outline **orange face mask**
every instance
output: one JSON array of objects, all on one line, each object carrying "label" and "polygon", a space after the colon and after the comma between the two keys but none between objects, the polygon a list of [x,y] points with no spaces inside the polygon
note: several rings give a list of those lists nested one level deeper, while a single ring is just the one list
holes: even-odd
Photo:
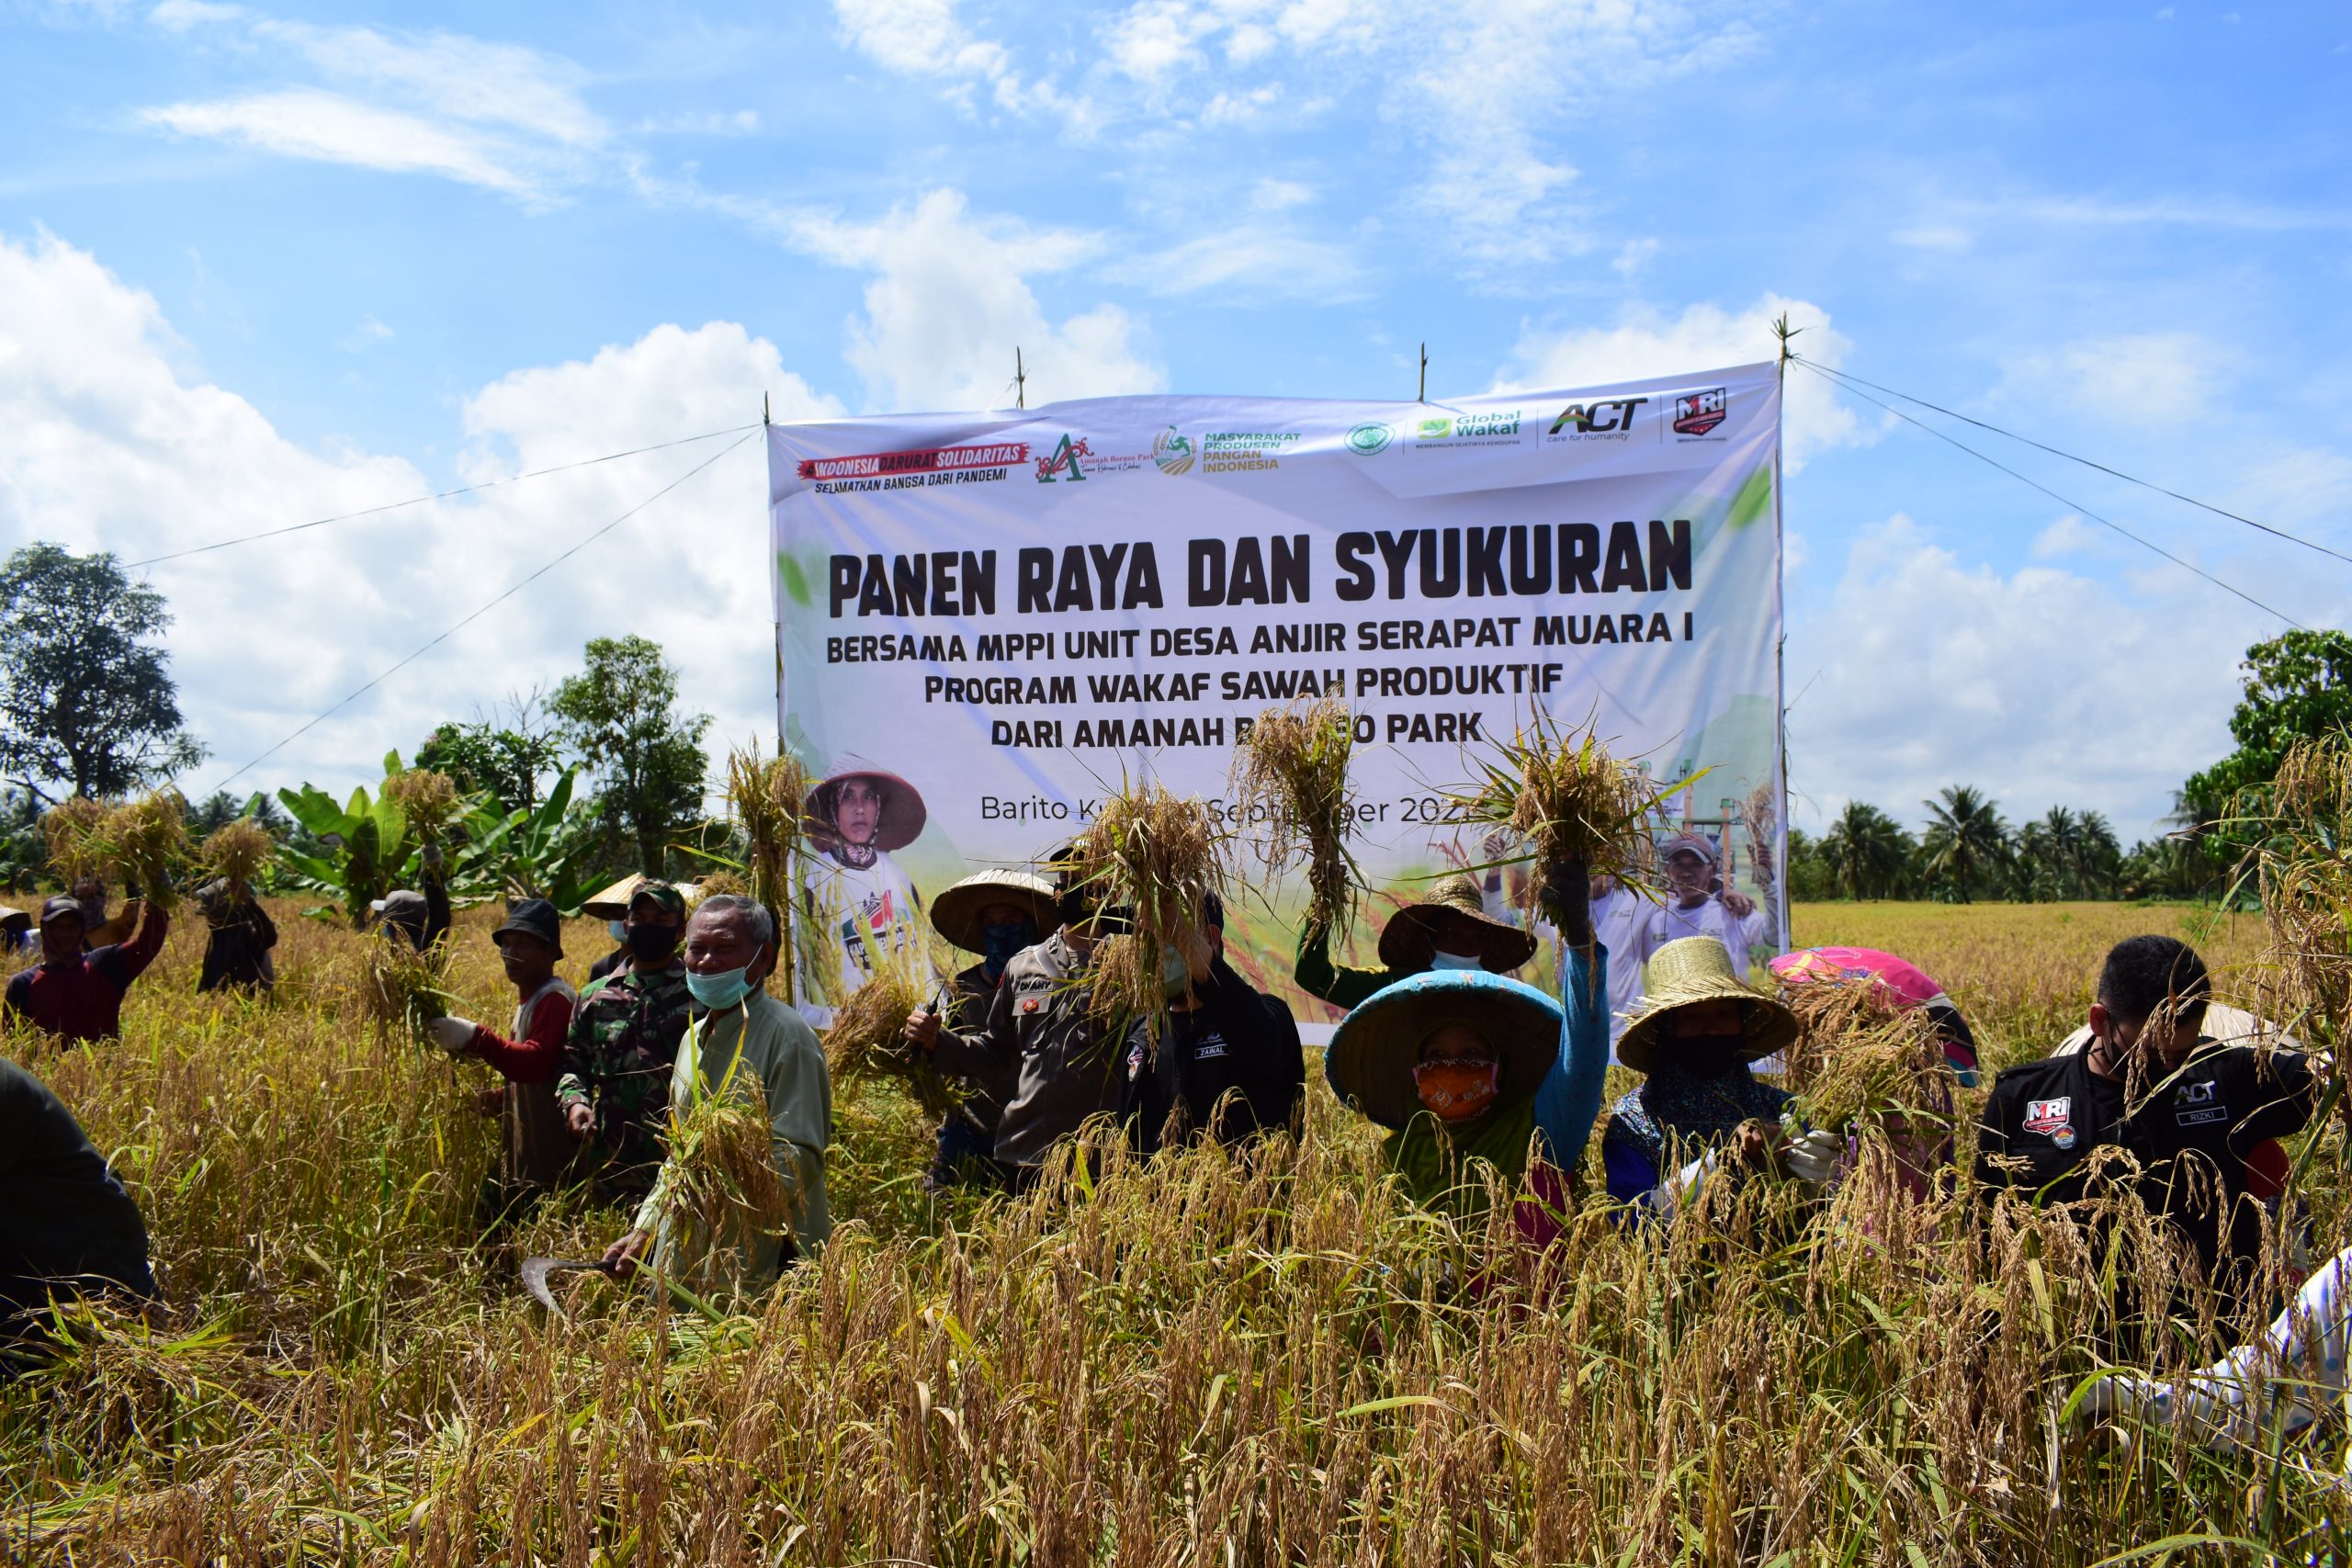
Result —
[{"label": "orange face mask", "polygon": [[1442,1122],[1458,1122],[1473,1120],[1487,1110],[1498,1096],[1499,1064],[1493,1061],[1440,1060],[1422,1062],[1413,1070],[1417,1091],[1421,1103]]}]

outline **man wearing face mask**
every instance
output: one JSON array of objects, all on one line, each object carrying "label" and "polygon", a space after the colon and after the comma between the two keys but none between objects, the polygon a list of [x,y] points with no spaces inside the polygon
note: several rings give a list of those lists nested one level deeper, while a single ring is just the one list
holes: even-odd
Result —
[{"label": "man wearing face mask", "polygon": [[986,1186],[1001,1184],[1003,1173],[994,1166],[994,1149],[1004,1107],[1016,1091],[1016,1081],[994,1055],[967,1046],[967,1038],[982,1036],[991,1007],[1012,957],[1035,944],[1059,923],[1052,885],[1025,872],[989,870],[966,877],[941,893],[931,909],[933,931],[958,948],[979,955],[980,961],[956,974],[944,1030],[938,1004],[918,1010],[908,1018],[903,1035],[910,1046],[931,1052],[940,1070],[965,1081],[967,1098],[944,1116],[937,1131],[934,1159],[924,1181],[929,1191],[971,1180]]},{"label": "man wearing face mask", "polygon": [[1797,1039],[1797,1019],[1781,1001],[1751,990],[1735,974],[1732,957],[1718,938],[1701,935],[1668,942],[1653,955],[1644,1009],[1630,1021],[1618,1044],[1619,1060],[1645,1077],[1642,1085],[1613,1106],[1602,1136],[1604,1163],[1611,1197],[1650,1216],[1667,1217],[1695,1198],[1702,1186],[1735,1154],[1743,1167],[1764,1165],[1816,1186],[1828,1180],[1843,1146],[1826,1130],[1792,1137],[1776,1127],[1792,1097],[1755,1078],[1750,1064],[1784,1049]]},{"label": "man wearing face mask", "polygon": [[1205,1134],[1231,1146],[1295,1122],[1305,1098],[1305,1067],[1298,1030],[1285,1005],[1250,986],[1224,959],[1222,904],[1212,897],[1204,905],[1202,924],[1213,955],[1205,979],[1193,980],[1181,954],[1170,953],[1162,974],[1170,1002],[1155,1034],[1151,1021],[1138,1020],[1130,1029],[1121,1110],[1135,1147],[1145,1156],[1157,1152],[1165,1137],[1186,1143]]},{"label": "man wearing face mask", "polygon": [[2139,1198],[2188,1243],[2233,1312],[2247,1304],[2262,1247],[2262,1207],[2250,1191],[2249,1159],[2266,1140],[2291,1138],[2312,1120],[2325,1077],[2302,1051],[2218,1042],[2207,1029],[2211,979],[2201,956],[2176,938],[2151,934],[2126,939],[2107,954],[2088,1018],[2088,1046],[2001,1071],[1986,1104],[1978,1142],[1975,1179],[1987,1198],[2005,1186],[2030,1193],[2036,1203],[2068,1205],[2098,1198],[2099,1151],[2119,1146],[2136,1157]]},{"label": "man wearing face mask", "polygon": [[1417,1203],[1465,1219],[1476,1219],[1486,1201],[1480,1165],[1529,1191],[1513,1213],[1514,1224],[1532,1244],[1548,1242],[1568,1205],[1567,1177],[1580,1163],[1599,1109],[1609,1058],[1606,975],[1611,955],[1591,935],[1586,865],[1571,859],[1547,867],[1539,898],[1543,911],[1563,932],[1565,959],[1559,1001],[1512,979],[1482,971],[1447,970],[1415,975],[1385,988],[1353,1010],[1336,1031],[1327,1055],[1327,1072],[1340,1100],[1387,1129],[1382,1157]]},{"label": "man wearing face mask", "polygon": [[587,983],[591,985],[625,967],[630,959],[626,936],[626,919],[630,902],[638,886],[647,879],[634,873],[611,885],[582,903],[581,912],[587,918],[605,922],[606,931],[615,946],[592,963],[587,974]]},{"label": "man wearing face mask", "polygon": [[773,913],[753,898],[720,894],[703,899],[685,928],[684,977],[693,1003],[692,1023],[669,1082],[667,1104],[680,1113],[707,1095],[738,1094],[763,1104],[770,1127],[770,1157],[786,1208],[776,1225],[742,1242],[712,1246],[711,1238],[691,1235],[670,1199],[679,1177],[674,1163],[665,1164],[628,1234],[607,1249],[604,1260],[623,1279],[649,1254],[657,1271],[698,1288],[713,1284],[755,1286],[773,1280],[784,1266],[813,1255],[831,1234],[823,1153],[831,1131],[830,1077],[821,1044],[807,1021],[763,988],[775,965],[779,934]]},{"label": "man wearing face mask", "polygon": [[624,926],[629,963],[583,992],[565,1039],[556,1096],[571,1135],[589,1145],[592,1185],[602,1201],[641,1200],[662,1159],[664,1118],[671,1071],[688,1022],[686,972],[677,952],[685,913],[683,896],[669,883],[645,879],[634,889]]},{"label": "man wearing face mask", "polygon": [[1399,908],[1383,929],[1378,946],[1379,968],[1337,966],[1330,956],[1331,934],[1327,927],[1310,924],[1302,932],[1295,968],[1300,988],[1342,1010],[1352,1009],[1386,986],[1414,974],[1445,970],[1514,973],[1534,956],[1538,944],[1531,934],[1488,914],[1477,880],[1464,872],[1439,878],[1422,899]]},{"label": "man wearing face mask", "polygon": [[1124,1056],[1091,1013],[1089,978],[1098,940],[1120,923],[1080,881],[1078,846],[1069,844],[1047,857],[1061,929],[1008,960],[982,1026],[949,1043],[944,1031],[937,1048],[949,1059],[963,1063],[983,1062],[1010,1089],[998,1126],[992,1157],[1015,1191],[1035,1184],[1056,1145],[1074,1134],[1089,1118],[1118,1111]]}]

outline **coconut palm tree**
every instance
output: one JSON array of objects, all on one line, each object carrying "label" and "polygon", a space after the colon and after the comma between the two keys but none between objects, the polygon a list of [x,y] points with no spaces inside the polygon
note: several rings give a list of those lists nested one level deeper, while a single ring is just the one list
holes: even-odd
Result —
[{"label": "coconut palm tree", "polygon": [[1893,818],[1874,805],[1849,800],[1821,841],[1820,857],[1829,869],[1834,886],[1845,896],[1855,898],[1887,896],[1896,890],[1910,848],[1905,833]]},{"label": "coconut palm tree", "polygon": [[1924,868],[1947,896],[1963,903],[2007,864],[2009,857],[2009,832],[1994,802],[1973,785],[1950,785],[1941,790],[1938,798],[1923,802],[1930,820],[1922,845]]}]

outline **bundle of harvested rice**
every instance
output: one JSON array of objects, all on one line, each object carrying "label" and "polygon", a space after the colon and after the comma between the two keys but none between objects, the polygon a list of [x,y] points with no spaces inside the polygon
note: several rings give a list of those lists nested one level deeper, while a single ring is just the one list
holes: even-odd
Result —
[{"label": "bundle of harvested rice", "polygon": [[1782,998],[1800,1021],[1799,1043],[1786,1054],[1786,1085],[1796,1097],[1799,1112],[1813,1126],[1841,1132],[1862,1118],[1914,1120],[1948,1116],[1951,1103],[1952,1074],[1928,1014],[1922,1008],[1897,1009],[1889,992],[1872,977],[1817,978],[1786,988]]},{"label": "bundle of harvested rice", "polygon": [[84,840],[102,869],[113,873],[163,913],[170,914],[178,906],[174,876],[190,860],[191,849],[187,829],[185,802],[176,790],[165,788],[126,802],[107,813]]},{"label": "bundle of harvested rice", "polygon": [[442,843],[451,822],[458,817],[463,801],[455,782],[449,775],[433,770],[411,768],[387,780],[382,790],[400,808],[409,829],[423,844]]},{"label": "bundle of harvested rice", "polygon": [[823,1040],[830,1071],[836,1086],[881,1078],[895,1081],[932,1117],[942,1117],[966,1098],[957,1084],[941,1073],[925,1052],[907,1044],[902,1031],[911,1012],[942,1007],[941,988],[926,965],[910,954],[898,955],[879,965],[865,983],[838,1004]]},{"label": "bundle of harvested rice", "polygon": [[1089,897],[1125,912],[1130,929],[1102,942],[1092,963],[1092,1011],[1099,1021],[1148,1020],[1156,1041],[1166,1007],[1171,954],[1191,983],[1207,978],[1214,952],[1201,921],[1205,901],[1225,897],[1230,835],[1199,798],[1178,797],[1155,783],[1123,780],[1121,788],[1104,799],[1085,833],[1078,840],[1077,881]]},{"label": "bundle of harvested rice", "polygon": [[276,857],[277,842],[265,829],[250,818],[238,818],[219,828],[204,840],[198,852],[198,863],[204,872],[225,882],[233,898],[241,902],[249,897],[253,887]]},{"label": "bundle of harvested rice", "polygon": [[427,1024],[447,1014],[453,998],[447,988],[448,947],[446,942],[436,941],[420,951],[397,931],[384,931],[368,943],[365,996],[368,1014],[383,1029],[402,1031],[413,1041],[424,1043]]},{"label": "bundle of harvested rice", "polygon": [[694,886],[690,908],[698,907],[703,901],[717,896],[749,897],[749,886],[742,877],[730,871],[721,870],[712,872],[701,877]]},{"label": "bundle of harvested rice", "polygon": [[51,869],[62,886],[69,888],[76,882],[97,874],[99,867],[91,834],[107,814],[107,807],[96,800],[77,795],[60,803],[42,816],[41,822]]},{"label": "bundle of harvested rice", "polygon": [[716,1082],[697,1078],[691,1103],[681,1112],[673,1106],[670,1121],[670,1158],[663,1171],[664,1213],[669,1229],[671,1278],[702,1288],[741,1280],[737,1255],[748,1253],[763,1238],[790,1235],[793,1194],[775,1168],[770,1119],[760,1077],[739,1066]]},{"label": "bundle of harvested rice", "polygon": [[[1693,784],[1704,772],[1657,791],[1638,770],[1614,757],[1589,727],[1572,730],[1538,713],[1489,759],[1480,759],[1481,781],[1448,797],[1463,820],[1501,828],[1524,843],[1539,863],[1582,860],[1589,872],[1644,884],[1653,873],[1655,854],[1648,825],[1650,811],[1663,798]],[[1530,897],[1542,879],[1530,879]]]},{"label": "bundle of harvested rice", "polygon": [[1349,799],[1346,775],[1354,740],[1353,718],[1343,697],[1326,695],[1264,711],[1236,748],[1229,782],[1240,816],[1253,825],[1249,835],[1269,875],[1280,875],[1304,852],[1309,896],[1306,922],[1329,930],[1344,929],[1351,919],[1363,886],[1361,872],[1346,846]]},{"label": "bundle of harvested rice", "polygon": [[788,751],[765,759],[755,741],[749,751],[729,751],[728,800],[749,841],[745,866],[750,895],[765,904],[786,929],[778,951],[778,981],[782,996],[797,1000],[799,980],[811,954],[801,951],[814,941],[804,929],[809,922],[797,919],[795,890],[800,880],[808,797],[819,782],[798,757]]},{"label": "bundle of harvested rice", "polygon": [[2298,743],[2290,749],[2263,800],[2249,791],[2230,827],[2262,834],[2250,873],[2257,882],[2268,937],[2256,970],[2257,1011],[2307,1042],[2330,1050],[2335,1075],[2352,1074],[2352,1065],[2342,1047],[2352,1035],[2352,747],[2340,738]]}]

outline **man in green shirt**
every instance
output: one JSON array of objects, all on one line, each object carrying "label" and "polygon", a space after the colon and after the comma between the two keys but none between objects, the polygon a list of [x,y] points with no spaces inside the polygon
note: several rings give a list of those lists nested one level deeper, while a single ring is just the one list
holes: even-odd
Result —
[{"label": "man in green shirt", "polygon": [[694,1000],[692,1022],[669,1083],[668,1104],[673,1128],[707,1097],[728,1093],[762,1107],[770,1127],[770,1156],[784,1212],[761,1217],[752,1235],[737,1246],[697,1235],[676,1202],[684,1174],[676,1142],[628,1234],[607,1249],[605,1260],[625,1278],[646,1258],[661,1274],[692,1284],[726,1282],[739,1287],[769,1283],[786,1263],[812,1255],[831,1235],[823,1153],[831,1133],[830,1077],[821,1045],[805,1019],[763,988],[776,961],[778,937],[774,915],[755,899],[718,894],[702,901],[685,927],[685,982]]},{"label": "man in green shirt", "polygon": [[1436,881],[1424,899],[1398,909],[1382,931],[1378,946],[1381,967],[1363,968],[1335,965],[1330,954],[1331,933],[1326,926],[1310,925],[1302,931],[1295,976],[1301,989],[1343,1010],[1352,1009],[1386,986],[1408,976],[1435,970],[1462,970],[1510,975],[1535,955],[1537,942],[1529,932],[1487,915],[1477,881],[1467,874],[1456,873]]}]

